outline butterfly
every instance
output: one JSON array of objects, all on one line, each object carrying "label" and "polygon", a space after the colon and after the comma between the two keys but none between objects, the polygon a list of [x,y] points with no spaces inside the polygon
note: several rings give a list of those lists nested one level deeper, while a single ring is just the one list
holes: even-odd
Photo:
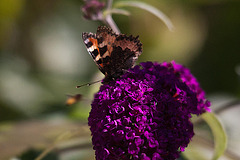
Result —
[{"label": "butterfly", "polygon": [[139,37],[133,37],[132,35],[128,36],[124,34],[118,34],[114,33],[111,29],[105,26],[99,26],[97,30],[96,34],[92,33],[85,33],[87,32],[82,33],[82,37],[85,45],[86,45],[87,50],[91,56],[101,72],[105,75],[105,77],[102,82],[106,83],[119,77],[125,73],[129,69],[133,67],[138,58],[142,52],[142,44],[138,38]]}]

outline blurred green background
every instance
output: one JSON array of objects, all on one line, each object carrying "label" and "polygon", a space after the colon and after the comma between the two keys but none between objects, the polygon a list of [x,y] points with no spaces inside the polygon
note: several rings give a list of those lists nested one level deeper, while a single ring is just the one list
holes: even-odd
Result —
[{"label": "blurred green background", "polygon": [[[81,32],[96,32],[97,26],[104,25],[100,22],[85,20],[82,15],[81,8],[83,0],[0,0],[0,148],[6,148],[0,151],[0,159],[19,155],[25,150],[31,147],[44,147],[52,142],[56,136],[68,130],[75,129],[79,126],[87,127],[87,119],[91,101],[100,84],[96,84],[89,87],[75,88],[77,85],[101,79],[103,76],[86,50],[81,37]],[[187,66],[197,78],[213,104],[213,110],[227,106],[228,110],[218,113],[225,126],[230,138],[239,137],[233,141],[229,140],[229,146],[232,154],[240,155],[235,149],[240,149],[240,130],[236,122],[240,120],[238,116],[240,112],[238,102],[240,95],[240,0],[194,0],[190,1],[184,0],[174,0],[170,1],[164,0],[145,0],[144,2],[154,6],[164,12],[172,21],[175,27],[174,32],[170,32],[164,24],[158,18],[143,10],[129,7],[124,8],[131,12],[131,16],[115,15],[113,17],[122,33],[139,35],[143,46],[143,53],[137,62],[150,61],[169,61],[174,60]],[[83,94],[84,98],[81,102],[69,107],[65,106],[66,95],[73,95],[78,93]],[[84,132],[90,141],[90,134],[87,128]]]}]

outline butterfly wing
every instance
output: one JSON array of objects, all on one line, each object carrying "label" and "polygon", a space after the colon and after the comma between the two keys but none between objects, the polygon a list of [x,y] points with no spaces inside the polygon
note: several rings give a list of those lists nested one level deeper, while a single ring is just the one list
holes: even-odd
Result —
[{"label": "butterfly wing", "polygon": [[[132,67],[134,67],[133,66],[142,52],[142,45],[138,38],[139,37],[127,36],[123,34],[119,34],[121,35],[118,35],[115,41],[113,49],[113,53],[117,55],[112,55],[112,63],[115,64],[118,59],[117,57],[122,57],[120,62],[117,63],[117,70],[119,70],[121,68],[126,70]],[[117,58],[114,58],[115,57]]]},{"label": "butterfly wing", "polygon": [[83,40],[85,45],[87,49],[87,50],[97,65],[100,71],[104,74],[105,74],[103,67],[103,65],[100,59],[100,51],[98,45],[98,40],[96,38],[96,34],[83,32],[82,35]]},{"label": "butterfly wing", "polygon": [[99,44],[99,48],[102,48],[100,52],[103,62],[104,71],[106,72],[105,75],[111,78],[115,78],[118,77],[123,74],[124,71],[132,67],[135,63],[142,51],[142,45],[138,38],[139,37],[127,36],[121,33],[120,35],[116,34],[110,28],[103,26],[99,26],[96,34]]},{"label": "butterfly wing", "polygon": [[104,75],[105,73],[105,81],[108,81],[114,78],[116,78],[120,76],[127,70],[133,66],[138,58],[142,51],[142,45],[138,38],[139,37],[127,36],[123,34],[115,34],[110,28],[103,26],[99,26],[96,34],[90,33],[83,33],[83,39],[89,53],[92,57],[100,70]]}]

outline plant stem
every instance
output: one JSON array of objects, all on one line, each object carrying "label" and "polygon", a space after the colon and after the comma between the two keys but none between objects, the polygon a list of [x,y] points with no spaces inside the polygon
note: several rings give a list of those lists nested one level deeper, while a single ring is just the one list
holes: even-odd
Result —
[{"label": "plant stem", "polygon": [[[119,28],[118,27],[114,21],[112,17],[112,15],[110,11],[109,14],[107,14],[104,20],[105,22],[106,23],[110,26],[115,33],[119,34],[120,32]],[[111,10],[112,8],[112,4],[113,0],[108,0],[107,9],[107,10]]]}]

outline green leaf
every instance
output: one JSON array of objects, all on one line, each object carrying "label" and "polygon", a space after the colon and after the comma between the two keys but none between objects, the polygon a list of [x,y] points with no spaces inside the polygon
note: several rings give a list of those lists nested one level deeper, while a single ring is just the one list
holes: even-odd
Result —
[{"label": "green leaf", "polygon": [[214,154],[212,160],[217,160],[224,152],[226,148],[227,144],[227,137],[223,127],[215,115],[216,114],[210,113],[204,113],[202,116],[202,117],[209,126],[211,129],[214,137],[214,141],[215,149]]},{"label": "green leaf", "polygon": [[147,11],[158,17],[159,19],[163,21],[170,31],[173,31],[174,29],[174,27],[171,21],[163,12],[156,8],[152,6],[142,2],[136,1],[119,1],[114,4],[114,7],[118,8],[122,7],[126,7],[130,6],[131,7],[135,7],[146,10]]}]

